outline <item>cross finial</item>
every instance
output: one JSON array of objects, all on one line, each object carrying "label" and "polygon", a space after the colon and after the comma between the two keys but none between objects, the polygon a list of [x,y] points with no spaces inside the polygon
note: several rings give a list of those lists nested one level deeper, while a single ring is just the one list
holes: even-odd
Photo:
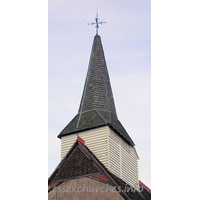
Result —
[{"label": "cross finial", "polygon": [[98,15],[98,11],[95,19],[96,22],[88,23],[86,24],[89,25],[97,25],[95,26],[96,30],[96,35],[98,35],[99,24],[103,25],[102,24],[107,22],[99,21]]}]

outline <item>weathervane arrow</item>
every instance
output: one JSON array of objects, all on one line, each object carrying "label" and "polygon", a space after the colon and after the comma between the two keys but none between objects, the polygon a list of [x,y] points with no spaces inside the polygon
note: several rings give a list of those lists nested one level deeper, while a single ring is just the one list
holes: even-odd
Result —
[{"label": "weathervane arrow", "polygon": [[88,23],[86,24],[89,25],[93,25],[91,26],[96,25],[95,27],[96,29],[96,35],[98,35],[99,24],[103,25],[102,24],[107,22],[100,21],[99,23],[98,13],[97,11],[97,15],[95,19],[96,22]]}]

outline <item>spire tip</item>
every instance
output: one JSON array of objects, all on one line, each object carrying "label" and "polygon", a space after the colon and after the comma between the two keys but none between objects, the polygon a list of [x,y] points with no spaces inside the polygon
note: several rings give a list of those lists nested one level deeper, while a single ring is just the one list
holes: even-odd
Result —
[{"label": "spire tip", "polygon": [[96,35],[98,35],[99,24],[103,25],[102,24],[107,22],[99,21],[98,14],[98,12],[97,12],[95,20],[95,22],[89,23],[86,24],[89,25],[97,25],[95,26],[96,30]]}]

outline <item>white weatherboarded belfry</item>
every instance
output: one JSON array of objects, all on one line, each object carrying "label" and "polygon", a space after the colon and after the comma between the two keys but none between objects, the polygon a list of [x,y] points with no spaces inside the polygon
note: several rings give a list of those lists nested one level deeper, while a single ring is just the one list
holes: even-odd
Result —
[{"label": "white weatherboarded belfry", "polygon": [[134,188],[139,191],[138,162],[139,158],[134,143],[118,119],[113,96],[108,72],[101,39],[99,35],[95,35],[94,39],[88,70],[78,113],[71,121],[61,132],[58,136],[61,140],[61,159],[63,159],[77,139],[78,136],[84,140],[86,145],[95,155],[108,170]]}]

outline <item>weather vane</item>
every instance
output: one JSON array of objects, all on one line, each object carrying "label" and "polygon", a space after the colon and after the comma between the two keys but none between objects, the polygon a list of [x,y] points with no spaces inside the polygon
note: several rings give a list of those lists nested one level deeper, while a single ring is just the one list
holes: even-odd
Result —
[{"label": "weather vane", "polygon": [[98,14],[98,13],[97,11],[97,15],[95,19],[96,22],[88,23],[86,24],[89,25],[93,25],[91,26],[96,25],[95,27],[96,29],[96,35],[98,35],[99,24],[103,25],[102,24],[107,22],[99,21]]}]

